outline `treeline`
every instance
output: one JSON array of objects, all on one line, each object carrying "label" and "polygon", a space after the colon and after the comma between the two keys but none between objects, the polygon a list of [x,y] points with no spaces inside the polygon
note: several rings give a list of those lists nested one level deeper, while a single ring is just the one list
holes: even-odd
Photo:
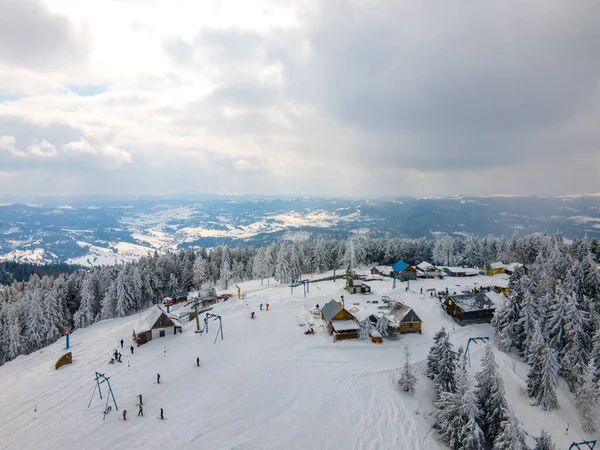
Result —
[{"label": "treeline", "polygon": [[0,285],[7,285],[15,282],[28,281],[35,273],[38,277],[49,276],[54,278],[62,274],[70,274],[83,268],[81,266],[62,263],[43,264],[43,265],[10,261],[0,262]]},{"label": "treeline", "polygon": [[317,274],[328,270],[369,265],[390,265],[401,259],[410,264],[417,264],[423,260],[441,264],[462,265],[481,267],[493,261],[534,263],[541,249],[546,248],[549,242],[557,243],[567,253],[576,253],[581,245],[590,251],[598,246],[598,242],[585,239],[568,246],[563,243],[562,236],[535,235],[521,238],[515,233],[510,240],[493,237],[478,238],[474,236],[454,237],[443,235],[434,240],[418,239],[369,239],[359,234],[343,241],[319,239],[279,243],[260,248],[246,247],[187,250],[160,255],[156,253],[134,262],[61,274],[55,277],[33,275],[28,282],[15,282],[0,289],[0,362],[37,350],[57,340],[66,328],[79,328],[86,327],[101,320],[126,316],[161,301],[165,296],[205,286],[216,286],[228,290],[231,284],[250,279],[260,279],[268,283],[273,279],[284,284],[299,279],[304,273]]}]

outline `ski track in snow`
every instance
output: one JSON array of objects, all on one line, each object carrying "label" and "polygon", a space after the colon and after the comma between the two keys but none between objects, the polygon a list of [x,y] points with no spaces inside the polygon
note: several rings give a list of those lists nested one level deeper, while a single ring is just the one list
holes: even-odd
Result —
[{"label": "ski track in snow", "polygon": [[[212,312],[223,316],[224,339],[214,343],[219,321],[209,320],[209,333],[195,334],[195,321],[184,324],[184,334],[154,340],[137,348],[132,356],[129,349],[132,327],[140,315],[101,322],[71,335],[73,364],[54,371],[54,363],[63,352],[64,339],[38,352],[18,358],[0,367],[0,385],[3,409],[0,413],[0,450],[105,448],[134,450],[204,448],[229,450],[320,449],[375,450],[397,448],[416,450],[435,450],[445,448],[432,428],[434,418],[433,385],[425,376],[426,357],[435,332],[445,325],[456,349],[471,337],[493,335],[489,325],[456,326],[440,307],[438,300],[418,294],[419,288],[454,286],[455,280],[427,280],[410,283],[416,287],[405,293],[403,283],[394,291],[390,279],[371,283],[375,296],[347,295],[340,280],[312,286],[306,300],[298,288],[290,295],[289,286],[261,285],[259,281],[239,283],[247,298],[217,304]],[[308,309],[317,303],[321,305],[344,294],[348,305],[389,295],[413,307],[423,321],[423,334],[404,335],[397,339],[386,339],[382,346],[358,340],[332,343],[319,319],[311,319]],[[568,417],[574,436],[585,436],[580,430],[570,395],[561,389],[558,396],[564,410],[547,414],[529,405],[528,398],[520,393],[526,367],[517,361],[517,374],[512,370],[513,356],[496,351],[509,402],[531,436],[538,435],[541,427],[551,432],[557,445],[563,446],[571,438],[564,435],[561,422]],[[415,395],[397,391],[396,379],[403,360],[403,346],[408,345],[418,380]],[[104,384],[101,401],[96,391],[91,404],[95,370],[110,377],[119,409],[114,408],[102,421],[107,392]],[[297,322],[300,314],[314,321],[315,336],[305,336]],[[471,376],[478,370],[482,344],[471,345]],[[143,394],[145,417],[137,417],[137,395]],[[497,285],[501,277],[476,277],[473,281]],[[122,352],[122,363],[108,364],[115,347]],[[271,303],[271,311],[259,311],[259,303]],[[124,408],[129,412],[127,421],[118,420]],[[167,421],[156,420],[162,406]],[[161,374],[161,384],[155,384],[157,372]],[[126,341],[125,349],[120,350],[120,338]],[[196,356],[201,359],[201,368],[195,366]],[[256,320],[249,319],[251,310],[256,312]],[[34,421],[34,404],[38,411]]]}]

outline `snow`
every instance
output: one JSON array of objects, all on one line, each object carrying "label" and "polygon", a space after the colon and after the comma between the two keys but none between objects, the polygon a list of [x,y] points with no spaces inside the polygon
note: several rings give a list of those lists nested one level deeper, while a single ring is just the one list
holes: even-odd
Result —
[{"label": "snow", "polygon": [[333,320],[331,323],[335,331],[349,331],[358,330],[360,327],[356,321],[352,320]]},{"label": "snow", "polygon": [[50,260],[54,260],[58,256],[54,254],[41,248],[33,248],[35,249],[19,250],[14,250],[5,254],[0,255],[0,261],[12,261],[24,263],[36,263],[40,264]]},{"label": "snow", "polygon": [[488,266],[492,269],[499,269],[504,267],[503,263],[501,262],[494,262],[496,263],[492,263]]},{"label": "snow", "polygon": [[[204,448],[245,450],[264,449],[388,449],[434,450],[446,448],[432,429],[435,396],[432,383],[425,375],[426,358],[435,332],[445,326],[456,349],[474,336],[490,336],[493,346],[495,338],[489,323],[457,327],[435,298],[419,294],[421,288],[452,289],[455,279],[411,281],[408,293],[401,282],[395,291],[390,278],[373,285],[375,295],[347,294],[341,281],[318,282],[305,299],[300,289],[291,294],[288,286],[262,285],[257,280],[238,284],[247,298],[215,304],[213,312],[222,316],[224,339],[213,343],[219,322],[210,320],[208,335],[195,333],[195,321],[183,324],[183,333],[155,339],[135,349],[134,355],[123,349],[123,364],[108,364],[114,348],[120,348],[119,340],[126,339],[126,350],[131,344],[132,327],[145,313],[101,322],[71,334],[73,364],[54,371],[54,363],[63,353],[64,339],[38,352],[15,359],[0,367],[0,391],[2,395],[0,418],[0,449],[52,449],[73,450],[102,448],[135,450]],[[423,334],[409,334],[385,340],[382,346],[358,340],[333,343],[319,319],[315,319],[315,336],[306,336],[297,324],[298,315],[344,294],[346,306],[377,307],[366,302],[386,294],[414,309],[423,321]],[[557,390],[560,409],[549,413],[531,405],[525,392],[527,367],[516,355],[494,351],[506,389],[507,401],[528,433],[529,446],[542,428],[550,432],[558,448],[568,448],[571,442],[595,437],[582,432],[572,396],[562,382]],[[96,393],[88,410],[93,391],[95,370],[109,375],[119,408],[103,418],[106,391],[103,383],[103,401]],[[418,381],[415,394],[399,392],[395,384],[403,364],[403,346],[408,347]],[[481,286],[507,284],[505,276],[478,276],[468,280]],[[480,367],[483,345],[471,345],[471,377]],[[144,395],[145,417],[136,417],[138,393]],[[123,408],[130,412],[126,423],[117,419]],[[259,311],[258,304],[270,302],[270,311]],[[166,422],[157,421],[160,408],[164,408]],[[154,384],[157,372],[161,374],[161,384]],[[256,312],[256,320],[249,319],[251,310]],[[201,368],[195,367],[196,356],[200,358]]]},{"label": "snow", "polygon": [[88,253],[84,256],[73,258],[69,258],[66,262],[70,264],[77,264],[91,267],[116,264],[138,260],[141,256],[146,256],[153,251],[153,249],[135,244],[123,242],[119,242],[112,244],[107,248],[94,245],[81,241],[76,241],[79,246],[87,249]]}]

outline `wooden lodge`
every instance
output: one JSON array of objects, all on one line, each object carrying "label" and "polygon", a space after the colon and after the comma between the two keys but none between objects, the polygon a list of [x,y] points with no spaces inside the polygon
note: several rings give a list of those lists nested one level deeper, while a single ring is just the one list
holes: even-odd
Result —
[{"label": "wooden lodge", "polygon": [[480,270],[473,268],[451,267],[444,267],[443,269],[446,275],[453,277],[465,277],[476,276],[480,274]]},{"label": "wooden lodge", "polygon": [[182,331],[181,323],[158,305],[148,310],[142,320],[138,321],[134,326],[133,335],[134,339],[138,346],[146,343],[154,339],[177,333]]},{"label": "wooden lodge", "polygon": [[472,323],[490,323],[495,311],[494,304],[486,294],[480,293],[471,294],[451,295],[446,298],[442,305],[445,311],[462,325]]},{"label": "wooden lodge", "polygon": [[495,275],[505,273],[505,268],[503,263],[501,262],[495,262],[486,266],[486,275],[492,276]]},{"label": "wooden lodge", "polygon": [[390,335],[393,335],[409,333],[422,333],[422,321],[414,311],[413,309],[402,303],[395,303],[391,310],[386,315],[388,322],[388,331]]},{"label": "wooden lodge", "polygon": [[330,300],[321,310],[321,318],[327,325],[328,330],[333,339],[334,342],[341,340],[352,339],[358,339],[359,336],[360,326],[352,314],[342,307],[342,305],[334,300]]},{"label": "wooden lodge", "polygon": [[392,277],[398,278],[402,280],[415,280],[417,277],[417,270],[404,261],[399,261],[392,266],[392,273],[389,275]]}]

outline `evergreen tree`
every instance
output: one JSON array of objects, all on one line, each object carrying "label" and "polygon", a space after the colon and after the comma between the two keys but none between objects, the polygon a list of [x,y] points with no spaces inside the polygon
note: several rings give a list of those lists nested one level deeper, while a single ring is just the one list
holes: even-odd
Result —
[{"label": "evergreen tree", "polygon": [[590,325],[588,315],[586,312],[579,308],[575,294],[573,293],[567,296],[566,314],[565,321],[565,344],[561,370],[570,386],[573,391],[580,379],[586,365],[591,347],[591,340],[587,331]]},{"label": "evergreen tree", "polygon": [[[47,325],[44,310],[42,304],[42,292],[39,286],[25,292],[25,315],[26,319],[25,326],[25,334],[28,352],[35,351],[43,346],[47,333]],[[30,281],[37,278],[34,274]]]},{"label": "evergreen tree", "polygon": [[313,255],[313,266],[317,273],[321,273],[327,270],[328,266],[327,261],[326,250],[323,238],[319,237],[315,243]]},{"label": "evergreen tree", "polygon": [[116,316],[117,294],[116,286],[116,282],[111,282],[102,300],[101,307],[101,319],[107,319],[112,318]]},{"label": "evergreen tree", "polygon": [[411,366],[409,361],[410,355],[409,351],[407,346],[405,346],[405,360],[401,374],[398,384],[399,388],[403,391],[407,392],[414,393],[417,379]]},{"label": "evergreen tree", "polygon": [[361,340],[366,340],[370,339],[372,326],[369,320],[367,319],[360,323],[359,338]]},{"label": "evergreen tree", "polygon": [[485,349],[484,355],[482,359],[482,371],[476,374],[477,386],[477,395],[478,405],[481,412],[480,417],[480,425],[489,443],[493,443],[500,430],[500,424],[504,421],[509,418],[509,408],[505,396],[504,384],[498,370],[492,346],[488,344]]},{"label": "evergreen tree", "polygon": [[441,340],[445,338],[447,334],[443,325],[440,330],[435,334],[433,338],[434,344],[430,349],[427,359],[427,369],[426,373],[427,377],[431,379],[435,379],[439,372],[439,345]]},{"label": "evergreen tree", "polygon": [[575,401],[577,407],[581,415],[581,421],[583,430],[588,433],[595,433],[597,426],[597,419],[599,411],[599,399],[598,384],[594,380],[595,365],[593,360],[589,360],[591,362],[587,365],[582,377],[582,381],[576,392]]},{"label": "evergreen tree", "polygon": [[389,335],[388,326],[389,326],[388,322],[388,318],[386,316],[382,316],[378,318],[377,325],[377,329],[380,334],[384,337],[388,337]]},{"label": "evergreen tree", "polygon": [[565,330],[566,320],[566,314],[567,296],[563,284],[558,282],[554,299],[548,313],[547,328],[549,335],[551,345],[559,354],[562,358],[564,355],[564,348],[566,344]]},{"label": "evergreen tree", "polygon": [[292,281],[292,276],[287,248],[284,244],[282,244],[277,254],[277,260],[275,270],[275,277],[279,283],[288,283]]},{"label": "evergreen tree", "polygon": [[535,437],[536,444],[533,450],[556,450],[556,447],[553,442],[549,433],[542,429],[540,437]]},{"label": "evergreen tree", "polygon": [[494,442],[492,450],[529,450],[525,442],[525,436],[519,425],[518,420],[513,416],[511,416],[500,424],[500,431]]},{"label": "evergreen tree", "polygon": [[456,372],[456,392],[441,392],[439,401],[435,404],[439,407],[435,426],[442,438],[451,449],[483,450],[485,441],[483,433],[476,420],[479,413],[475,391],[471,386],[466,369],[466,359],[462,357]]},{"label": "evergreen tree", "polygon": [[539,406],[545,410],[553,410],[559,407],[556,394],[556,387],[558,383],[558,372],[559,368],[556,351],[551,348],[545,339],[539,353],[539,357],[535,358],[528,374],[528,389],[530,379],[537,378],[531,386],[536,386],[536,389],[531,391],[530,395],[534,400],[534,404]]},{"label": "evergreen tree", "polygon": [[529,292],[525,292],[521,309],[519,311],[519,318],[517,322],[517,328],[519,331],[517,338],[521,348],[523,349],[522,353],[526,360],[529,360],[530,356],[529,352],[530,340],[533,333],[534,325],[538,323],[539,317],[538,305],[532,293]]},{"label": "evergreen tree", "polygon": [[442,392],[448,392],[453,393],[456,389],[456,363],[458,359],[458,355],[463,352],[456,353],[452,348],[453,346],[450,342],[448,334],[440,340],[438,353],[439,357],[438,364],[438,373],[434,379],[434,383],[438,394]]}]

